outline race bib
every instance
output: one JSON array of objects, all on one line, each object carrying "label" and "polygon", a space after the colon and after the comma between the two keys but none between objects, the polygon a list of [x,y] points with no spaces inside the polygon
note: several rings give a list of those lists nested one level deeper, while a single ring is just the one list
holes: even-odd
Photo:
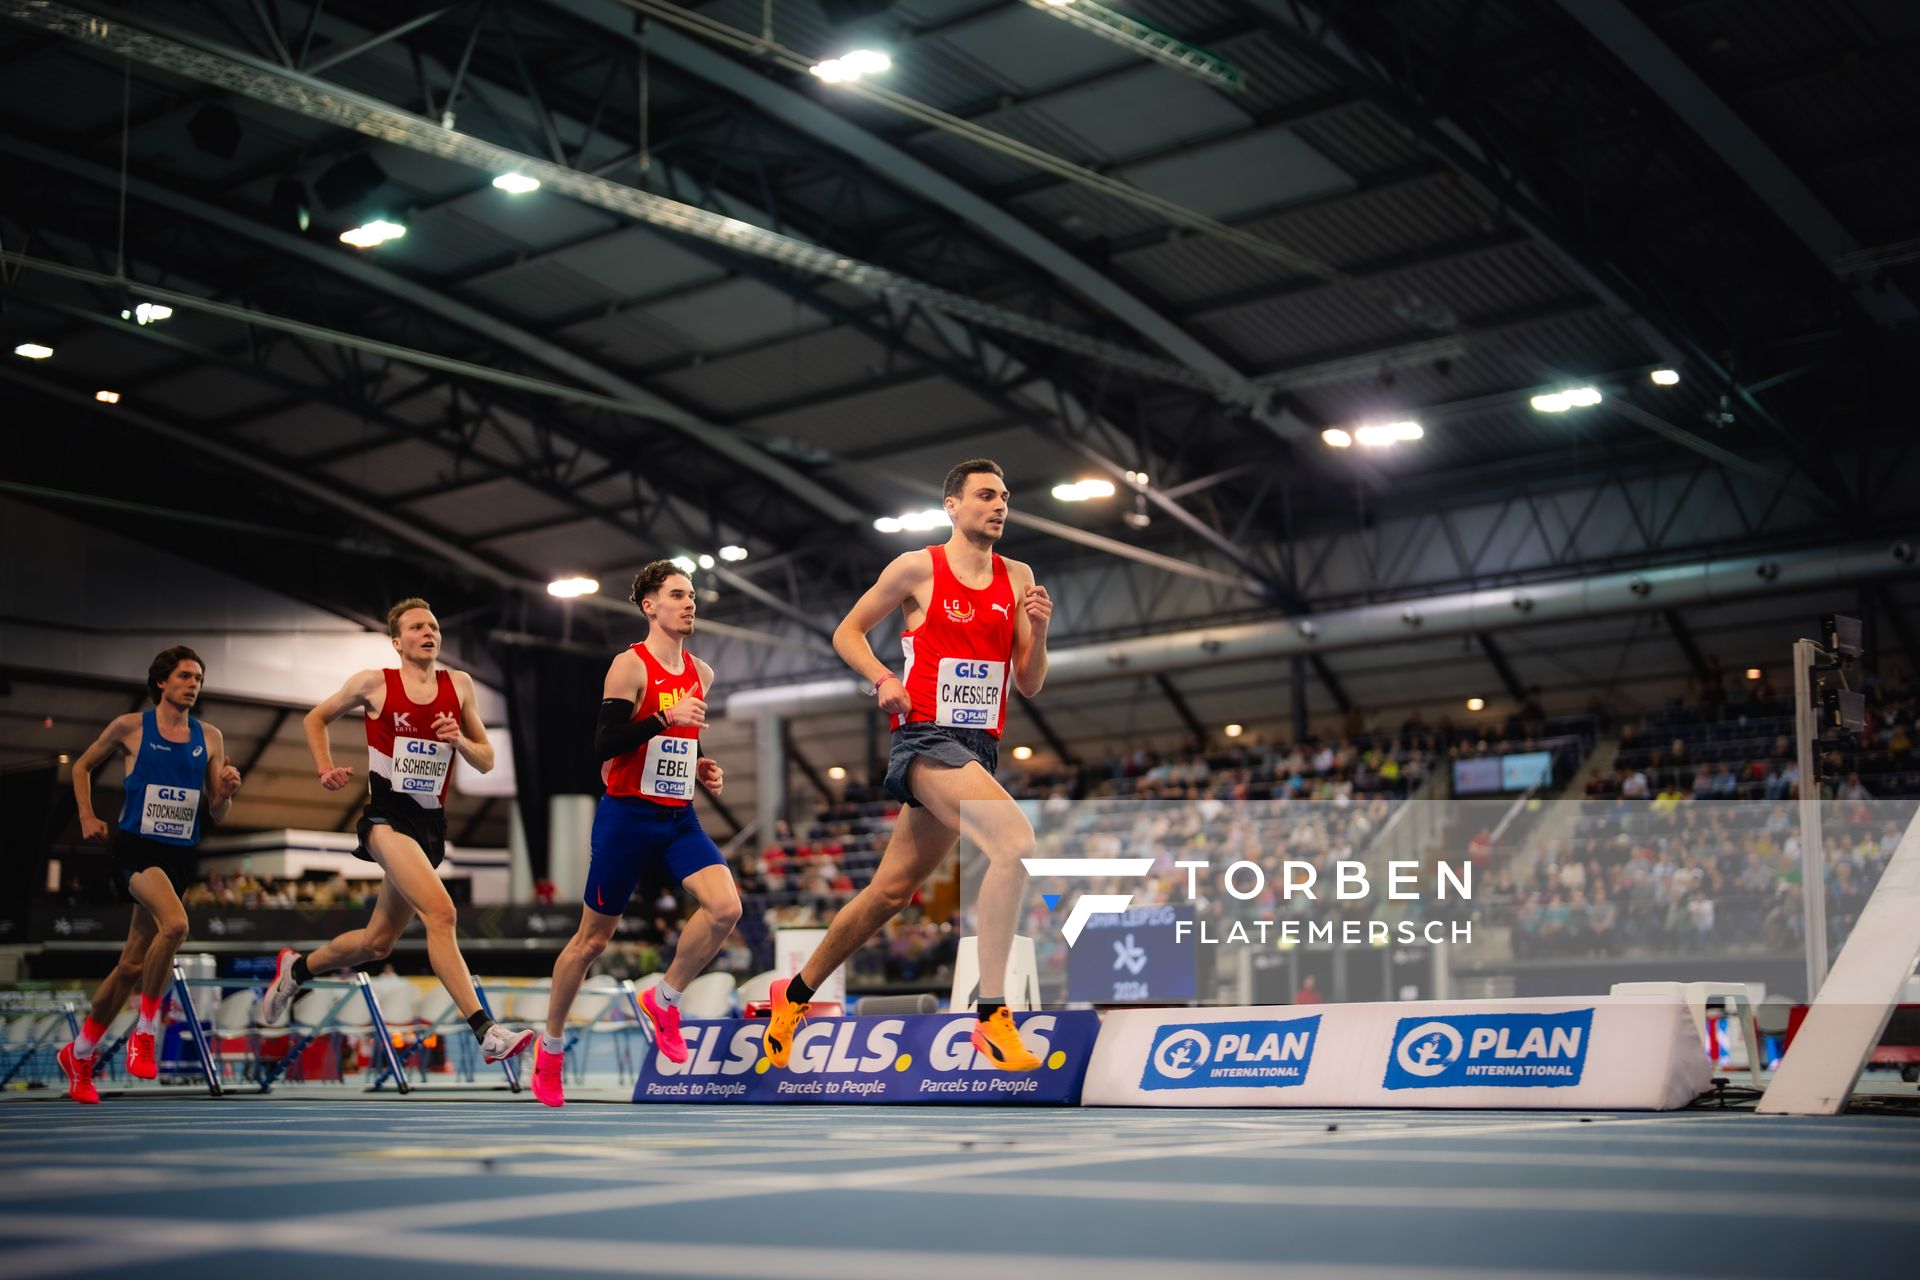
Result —
[{"label": "race bib", "polygon": [[644,768],[639,785],[640,795],[658,799],[689,800],[693,794],[698,753],[698,739],[672,736],[656,736],[648,741]]},{"label": "race bib", "polygon": [[436,739],[395,737],[391,781],[395,790],[404,794],[440,796],[453,759],[455,749],[451,743]]},{"label": "race bib", "polygon": [[991,728],[998,724],[1006,680],[1007,663],[961,658],[947,658],[940,661],[937,684],[937,702],[933,723],[946,727]]},{"label": "race bib", "polygon": [[198,789],[148,784],[146,788],[139,829],[140,835],[151,838],[186,840],[192,837],[202,795]]}]

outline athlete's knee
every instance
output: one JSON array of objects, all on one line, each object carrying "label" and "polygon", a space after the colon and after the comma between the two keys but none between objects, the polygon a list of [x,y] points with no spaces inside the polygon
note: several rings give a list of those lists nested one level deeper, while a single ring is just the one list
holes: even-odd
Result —
[{"label": "athlete's knee", "polygon": [[597,960],[607,947],[609,939],[596,931],[580,930],[569,943],[569,948],[580,963],[590,965]]},{"label": "athlete's knee", "polygon": [[1020,860],[1030,857],[1035,852],[1036,843],[1033,831],[1023,823],[1018,829],[1006,832],[994,841],[988,851],[989,860],[995,864],[1009,863],[1024,873],[1024,868],[1020,866]]},{"label": "athlete's knee", "polygon": [[703,904],[703,908],[716,927],[730,932],[737,924],[742,914],[742,905],[737,895],[730,895],[719,902]]},{"label": "athlete's knee", "polygon": [[439,900],[420,905],[418,912],[424,926],[428,933],[450,933],[455,929],[457,921],[457,911],[451,900],[443,896]]},{"label": "athlete's knee", "polygon": [[177,915],[166,915],[158,918],[155,939],[151,945],[170,951],[178,949],[187,939],[189,930],[187,916],[183,912]]},{"label": "athlete's knee", "polygon": [[146,956],[144,947],[137,955],[129,956],[123,955],[116,966],[114,977],[117,981],[128,984],[137,983],[143,975]]},{"label": "athlete's knee", "polygon": [[370,928],[363,932],[363,950],[367,953],[366,959],[357,963],[364,963],[386,959],[391,953],[398,941],[398,933]]},{"label": "athlete's knee", "polygon": [[868,887],[867,892],[871,893],[880,905],[890,912],[897,913],[910,902],[917,887],[914,883],[888,878],[876,877]]}]

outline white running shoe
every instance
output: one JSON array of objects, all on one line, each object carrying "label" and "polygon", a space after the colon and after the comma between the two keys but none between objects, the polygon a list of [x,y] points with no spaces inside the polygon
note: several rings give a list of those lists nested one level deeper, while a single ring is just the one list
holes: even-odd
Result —
[{"label": "white running shoe", "polygon": [[290,1003],[299,992],[299,985],[292,976],[292,969],[300,954],[291,949],[281,949],[277,958],[275,978],[260,998],[257,1008],[256,1025],[277,1026],[283,1022]]},{"label": "white running shoe", "polygon": [[488,1029],[481,1041],[481,1048],[485,1062],[491,1064],[516,1057],[538,1041],[538,1031],[531,1029],[518,1030],[496,1023]]}]

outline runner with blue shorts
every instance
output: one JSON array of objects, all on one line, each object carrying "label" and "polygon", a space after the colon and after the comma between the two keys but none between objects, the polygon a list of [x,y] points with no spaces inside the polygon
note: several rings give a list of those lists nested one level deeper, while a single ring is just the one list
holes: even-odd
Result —
[{"label": "runner with blue shorts", "polygon": [[560,954],[553,971],[547,1025],[536,1054],[532,1092],[547,1106],[563,1106],[564,1026],[581,982],[612,937],[638,885],[650,869],[665,868],[700,906],[681,931],[678,947],[662,981],[640,995],[640,1007],[651,1024],[660,1054],[674,1063],[685,1062],[688,1050],[680,1032],[680,994],[726,944],[741,914],[740,898],[723,854],[702,828],[692,804],[696,785],[719,797],[725,778],[717,762],[699,755],[699,738],[713,681],[712,669],[683,648],[695,625],[696,601],[691,578],[670,560],[648,563],[635,577],[630,597],[648,621],[648,636],[614,658],[606,678],[594,741],[605,785],[591,833],[591,856],[579,929]]}]

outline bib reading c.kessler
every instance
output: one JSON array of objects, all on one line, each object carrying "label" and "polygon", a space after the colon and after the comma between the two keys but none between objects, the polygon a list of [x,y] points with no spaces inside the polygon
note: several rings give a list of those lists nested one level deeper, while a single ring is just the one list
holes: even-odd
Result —
[{"label": "bib reading c.kessler", "polygon": [[932,594],[924,620],[912,631],[903,634],[902,645],[906,661],[901,680],[913,703],[909,714],[895,719],[894,728],[910,722],[926,722],[945,727],[979,729],[998,739],[1002,733],[1013,643],[1015,598],[1005,561],[997,553],[992,556],[992,580],[982,589],[967,587],[953,572],[943,545],[929,546],[933,569]]}]

